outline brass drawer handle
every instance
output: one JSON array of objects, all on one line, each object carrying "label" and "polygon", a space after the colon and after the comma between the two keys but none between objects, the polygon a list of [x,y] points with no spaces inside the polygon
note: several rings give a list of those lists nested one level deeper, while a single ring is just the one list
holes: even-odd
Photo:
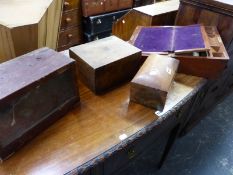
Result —
[{"label": "brass drawer handle", "polygon": [[66,20],[67,23],[71,22],[73,20],[71,18],[67,17]]},{"label": "brass drawer handle", "polygon": [[96,23],[97,24],[101,24],[102,23],[101,19],[98,19]]},{"label": "brass drawer handle", "polygon": [[69,7],[70,5],[70,3],[66,1],[64,2],[64,6]]},{"label": "brass drawer handle", "polygon": [[67,35],[70,40],[73,36],[72,34],[71,34],[69,34]]}]

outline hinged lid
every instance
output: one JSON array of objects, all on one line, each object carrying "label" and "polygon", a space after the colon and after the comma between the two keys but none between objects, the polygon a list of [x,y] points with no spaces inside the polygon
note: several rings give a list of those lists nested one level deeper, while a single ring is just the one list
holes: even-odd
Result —
[{"label": "hinged lid", "polygon": [[11,60],[0,64],[0,100],[2,100],[8,96],[28,86],[34,82],[36,82],[44,78],[53,72],[62,68],[68,64],[69,64],[75,61],[73,59],[69,58],[64,55],[53,50],[48,48],[42,48]]}]

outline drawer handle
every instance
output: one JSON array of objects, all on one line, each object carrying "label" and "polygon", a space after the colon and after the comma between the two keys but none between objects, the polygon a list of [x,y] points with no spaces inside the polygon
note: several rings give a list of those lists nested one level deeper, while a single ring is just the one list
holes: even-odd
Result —
[{"label": "drawer handle", "polygon": [[66,22],[68,23],[72,21],[72,19],[68,17],[67,19],[66,17]]},{"label": "drawer handle", "polygon": [[65,7],[69,7],[70,5],[70,3],[66,1],[64,3]]},{"label": "drawer handle", "polygon": [[69,34],[67,35],[70,40],[73,36],[72,34],[71,34]]},{"label": "drawer handle", "polygon": [[133,159],[136,155],[136,154],[135,150],[131,149],[128,151],[128,157],[129,159]]}]

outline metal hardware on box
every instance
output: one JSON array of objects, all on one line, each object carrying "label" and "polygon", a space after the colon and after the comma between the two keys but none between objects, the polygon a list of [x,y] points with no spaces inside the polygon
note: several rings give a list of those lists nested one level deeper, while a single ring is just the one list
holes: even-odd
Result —
[{"label": "metal hardware on box", "polygon": [[102,22],[101,19],[98,19],[96,23],[99,24],[103,23]]},{"label": "metal hardware on box", "polygon": [[131,148],[128,152],[128,157],[129,159],[133,159],[136,155],[136,152],[132,149]]},{"label": "metal hardware on box", "polygon": [[113,20],[116,20],[116,16],[113,16]]}]

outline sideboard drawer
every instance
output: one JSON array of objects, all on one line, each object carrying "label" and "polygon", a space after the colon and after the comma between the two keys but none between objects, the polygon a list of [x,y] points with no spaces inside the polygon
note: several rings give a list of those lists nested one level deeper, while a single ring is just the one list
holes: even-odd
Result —
[{"label": "sideboard drawer", "polygon": [[63,5],[63,11],[67,11],[75,9],[80,9],[81,7],[81,5],[80,0],[64,0]]},{"label": "sideboard drawer", "polygon": [[65,29],[71,27],[77,26],[81,24],[81,11],[79,10],[71,10],[73,11],[65,12],[63,13],[62,18],[61,25],[61,29]]},{"label": "sideboard drawer", "polygon": [[78,27],[76,27],[60,32],[59,38],[58,47],[62,47],[67,45],[71,45],[71,46],[76,44],[80,44],[82,40],[82,29]]}]

